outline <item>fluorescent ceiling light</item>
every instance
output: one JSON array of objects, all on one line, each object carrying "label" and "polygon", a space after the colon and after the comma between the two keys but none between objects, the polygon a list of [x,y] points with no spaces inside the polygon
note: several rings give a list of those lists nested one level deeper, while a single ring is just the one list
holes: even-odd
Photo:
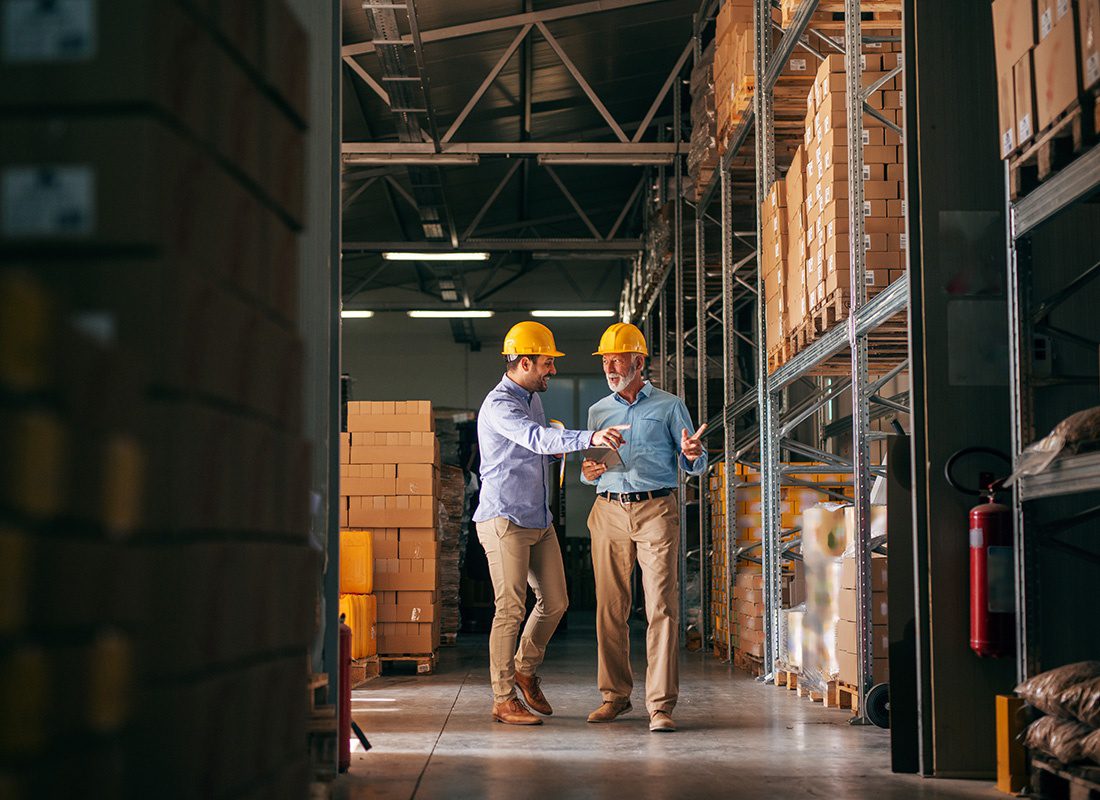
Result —
[{"label": "fluorescent ceiling light", "polygon": [[412,310],[407,312],[408,316],[412,318],[442,319],[449,318],[488,318],[493,316],[495,312],[488,310]]},{"label": "fluorescent ceiling light", "polygon": [[366,318],[370,318],[374,316],[375,312],[371,310],[343,310],[341,313],[341,317],[347,319]]},{"label": "fluorescent ceiling light", "polygon": [[490,257],[490,252],[456,252],[434,251],[425,252],[405,251],[383,252],[382,256],[385,260],[396,261],[487,261]]},{"label": "fluorescent ceiling light", "polygon": [[571,317],[584,318],[605,318],[614,317],[616,314],[615,310],[605,309],[599,310],[535,310],[530,312],[532,317],[543,318],[567,318]]}]

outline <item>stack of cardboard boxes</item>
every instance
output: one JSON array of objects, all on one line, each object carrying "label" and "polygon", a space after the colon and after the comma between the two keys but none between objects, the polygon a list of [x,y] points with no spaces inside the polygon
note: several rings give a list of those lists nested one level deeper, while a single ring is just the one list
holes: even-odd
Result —
[{"label": "stack of cardboard boxes", "polygon": [[[112,2],[7,4],[0,54],[0,272],[18,269],[25,279],[0,289],[0,299],[20,303],[11,319],[29,324],[15,341],[57,344],[26,350],[25,376],[11,386],[33,390],[34,401],[0,402],[0,442],[11,466],[26,472],[0,491],[6,520],[0,563],[14,568],[3,588],[18,595],[19,614],[0,613],[0,669],[5,685],[43,688],[20,696],[19,714],[0,699],[0,719],[23,728],[17,738],[0,735],[4,787],[17,796],[152,796],[167,786],[186,796],[306,795],[308,782],[305,687],[320,567],[308,543],[310,453],[302,435],[302,346],[298,330],[298,236],[304,216],[304,134],[307,106],[307,36],[283,0],[247,4],[119,0]],[[67,694],[74,662],[82,675],[79,699]],[[58,719],[71,726],[68,745],[51,738]]]},{"label": "stack of cardboard boxes", "polygon": [[[858,635],[857,566],[854,554],[848,553],[842,558],[838,599],[838,620],[836,626],[836,652],[839,680],[853,686],[858,685]],[[872,684],[885,683],[888,679],[888,648],[887,557],[873,553],[870,560],[873,676]],[[850,547],[856,539],[854,508],[848,507],[844,509],[846,537]],[[872,525],[877,528],[885,525],[885,506],[872,507]]]},{"label": "stack of cardboard boxes", "polygon": [[[725,465],[719,463],[710,478],[711,533],[713,545],[711,552],[712,594],[710,598],[716,653],[724,657],[730,598],[728,592],[732,587],[734,660],[736,666],[751,671],[758,669],[763,653],[763,584],[760,564],[745,560],[738,561],[732,580],[726,567],[725,548]],[[754,548],[746,554],[758,561],[762,556],[763,523],[759,472],[739,463],[736,467],[736,483],[735,494],[737,530],[734,541],[734,548]],[[783,486],[781,490],[779,526],[785,531],[801,526],[804,510],[818,504],[822,496],[817,490],[796,486]],[[786,608],[803,603],[805,591],[801,571],[786,564],[781,581],[781,605]],[[843,484],[849,482],[847,475],[809,472],[794,476],[841,493],[849,491]]]},{"label": "stack of cardboard boxes", "polygon": [[379,402],[349,401],[346,432],[343,436],[341,476],[341,494],[347,510],[341,510],[348,530],[371,530],[374,563],[373,588],[377,602],[377,652],[381,655],[429,655],[438,648],[440,636],[438,545],[439,499],[439,446],[434,433],[434,419],[429,401]]},{"label": "stack of cardboard boxes", "polygon": [[1090,91],[1100,80],[1100,0],[995,0],[992,4],[999,105],[999,155],[1004,159],[1025,151],[1075,103],[1082,91]]},{"label": "stack of cardboard boxes", "polygon": [[690,80],[691,102],[690,114],[691,120],[691,136],[686,164],[688,177],[692,183],[696,199],[701,198],[718,164],[716,105],[715,89],[712,72],[715,49],[713,42],[704,49],[701,60],[693,67]]},{"label": "stack of cardboard boxes", "polygon": [[786,282],[791,271],[788,267],[789,249],[789,224],[785,181],[777,180],[769,190],[761,207],[761,218],[762,238],[760,252],[760,262],[763,273],[765,292],[766,328],[767,332],[766,341],[767,351],[770,357],[784,344],[787,330],[788,300]]}]

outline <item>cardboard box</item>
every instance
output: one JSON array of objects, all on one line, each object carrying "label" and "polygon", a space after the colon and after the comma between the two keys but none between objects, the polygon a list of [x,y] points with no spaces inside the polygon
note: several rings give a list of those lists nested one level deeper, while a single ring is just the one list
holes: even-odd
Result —
[{"label": "cardboard box", "polygon": [[350,464],[351,452],[351,438],[349,433],[340,433],[340,463],[343,465]]},{"label": "cardboard box", "polygon": [[[850,684],[855,684],[858,680],[859,673],[858,664],[858,658],[856,654],[838,650],[836,654],[839,679]],[[888,679],[888,659],[884,657],[873,659],[873,667],[872,684],[886,683]]]},{"label": "cardboard box", "polygon": [[339,506],[340,527],[344,528],[349,527],[349,509],[348,498],[344,497],[338,498]]},{"label": "cardboard box", "polygon": [[1077,99],[1079,82],[1077,72],[1077,44],[1072,13],[1055,24],[1052,33],[1034,48],[1034,81],[1036,108],[1037,130],[1044,130]]},{"label": "cardboard box", "polygon": [[371,432],[434,431],[434,418],[430,401],[350,401],[348,405],[348,430],[354,432]]},{"label": "cardboard box", "polygon": [[1069,15],[1072,9],[1071,0],[1036,0],[1036,17],[1038,38],[1041,42],[1051,33],[1056,22]]},{"label": "cardboard box", "polygon": [[[888,561],[886,557],[873,553],[871,560],[871,584],[873,592],[885,592],[887,588],[888,572]],[[857,571],[854,557],[847,557],[842,559],[840,578],[841,589],[855,589]]]},{"label": "cardboard box", "polygon": [[1001,75],[1010,72],[1012,68],[1035,43],[1034,0],[993,0],[992,8],[996,65],[997,74]]},{"label": "cardboard box", "polygon": [[349,498],[349,520],[352,527],[371,528],[377,527],[388,528],[434,528],[438,520],[438,500],[433,496],[414,496],[353,496]]},{"label": "cardboard box", "polygon": [[396,560],[399,556],[399,529],[393,528],[377,528],[373,529],[374,535],[373,539],[374,557],[376,561],[383,560]]},{"label": "cardboard box", "polygon": [[[857,652],[858,644],[858,634],[859,626],[855,621],[839,619],[836,626],[836,645],[838,650],[853,654]],[[889,641],[888,626],[884,624],[872,625],[872,642],[873,654],[875,658],[884,658],[888,656],[889,650]]]},{"label": "cardboard box", "polygon": [[435,591],[438,583],[437,561],[425,559],[377,559],[375,563],[374,585],[375,591]]},{"label": "cardboard box", "polygon": [[439,480],[439,471],[433,464],[407,464],[403,463],[397,465],[396,486],[396,494],[405,495],[430,495],[437,494],[437,484]]},{"label": "cardboard box", "polygon": [[[857,608],[856,591],[852,589],[841,589],[838,594],[838,615],[841,620],[857,621]],[[872,621],[873,625],[888,624],[888,611],[887,594],[883,591],[873,591],[871,599]],[[376,573],[376,583],[378,578]]]},{"label": "cardboard box", "polygon": [[1079,0],[1079,24],[1080,34],[1079,49],[1080,61],[1079,70],[1082,77],[1083,89],[1088,90],[1100,81],[1100,0]]},{"label": "cardboard box", "polygon": [[424,604],[404,604],[399,602],[392,605],[378,605],[378,620],[383,623],[388,622],[392,623],[401,622],[423,623],[441,620],[441,608],[438,603]]},{"label": "cardboard box", "polygon": [[351,464],[437,464],[439,460],[439,444],[434,434],[429,432],[352,432]]},{"label": "cardboard box", "polygon": [[400,530],[399,535],[401,558],[436,558],[437,544],[436,530],[429,528],[405,528]]},{"label": "cardboard box", "polygon": [[89,110],[138,106],[155,107],[171,115],[199,138],[207,136],[217,75],[213,61],[217,48],[213,39],[173,0],[115,0],[96,3],[36,3],[4,18],[5,35],[0,46],[0,107],[7,109]]},{"label": "cardboard box", "polygon": [[418,623],[404,622],[379,624],[378,643],[379,654],[397,655],[402,654],[429,654],[438,648],[440,629],[438,620],[427,623]]},{"label": "cardboard box", "polygon": [[1013,119],[1015,131],[1015,141],[1018,147],[1023,147],[1033,138],[1035,131],[1034,99],[1032,56],[1030,51],[1014,66],[1013,71],[1014,94],[1013,99]]},{"label": "cardboard box", "polygon": [[340,494],[344,496],[358,496],[391,495],[396,494],[396,482],[397,467],[392,464],[347,464],[341,466],[340,487]]}]

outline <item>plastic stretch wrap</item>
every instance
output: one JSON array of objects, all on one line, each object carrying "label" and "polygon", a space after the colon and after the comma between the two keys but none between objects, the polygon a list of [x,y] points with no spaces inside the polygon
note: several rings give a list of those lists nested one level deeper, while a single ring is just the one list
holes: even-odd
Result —
[{"label": "plastic stretch wrap", "polygon": [[[1075,704],[1088,699],[1084,697],[1079,699],[1068,691],[1074,687],[1100,677],[1100,661],[1082,661],[1044,672],[1025,681],[1016,687],[1016,693],[1032,706],[1044,713],[1064,718],[1075,717],[1074,709],[1067,706],[1067,702],[1072,700]],[[1097,701],[1093,700],[1090,707],[1095,708]]]},{"label": "plastic stretch wrap", "polygon": [[1086,758],[1084,743],[1086,739],[1092,732],[1091,728],[1076,721],[1061,719],[1054,716],[1044,716],[1030,725],[1025,733],[1024,744],[1028,749],[1046,754],[1065,764],[1071,764]]},{"label": "plastic stretch wrap", "polygon": [[1058,704],[1078,720],[1094,728],[1100,728],[1100,676],[1073,685],[1066,689],[1059,695]]},{"label": "plastic stretch wrap", "polygon": [[1010,486],[1020,477],[1039,474],[1048,468],[1063,452],[1075,453],[1096,444],[1100,439],[1100,406],[1072,414],[1058,424],[1049,435],[1025,448],[1016,470],[1004,484]]},{"label": "plastic stretch wrap", "polygon": [[828,682],[835,679],[838,669],[836,650],[836,632],[838,617],[838,601],[841,582],[841,557],[847,545],[844,521],[843,506],[839,504],[821,504],[803,511],[802,549],[806,578],[806,593],[805,614],[802,621],[802,664],[800,684],[811,691],[825,693]]},{"label": "plastic stretch wrap", "polygon": [[803,628],[807,605],[803,603],[796,607],[781,610],[781,621],[782,619],[780,646],[780,662],[793,670],[801,669],[803,665]]}]

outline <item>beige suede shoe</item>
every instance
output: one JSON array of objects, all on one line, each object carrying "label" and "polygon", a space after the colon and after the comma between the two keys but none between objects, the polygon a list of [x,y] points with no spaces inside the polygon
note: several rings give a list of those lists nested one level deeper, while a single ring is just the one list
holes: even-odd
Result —
[{"label": "beige suede shoe", "polygon": [[587,718],[587,722],[592,723],[605,723],[613,721],[616,718],[632,710],[632,706],[629,699],[624,700],[610,701],[604,701],[599,708],[593,711]]},{"label": "beige suede shoe", "polygon": [[651,714],[649,729],[652,732],[675,732],[677,728],[671,717],[668,713],[662,711],[658,711]]}]

